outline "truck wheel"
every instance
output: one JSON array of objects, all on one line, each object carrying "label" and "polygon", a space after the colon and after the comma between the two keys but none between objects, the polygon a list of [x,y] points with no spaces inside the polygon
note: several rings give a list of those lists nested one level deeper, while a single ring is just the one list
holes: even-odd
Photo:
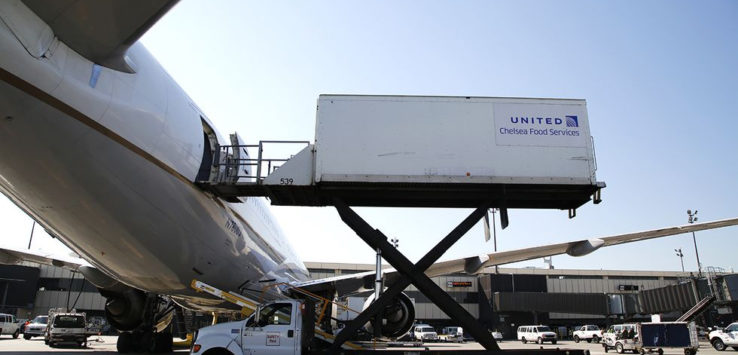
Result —
[{"label": "truck wheel", "polygon": [[593,336],[592,341],[596,343],[599,343],[600,340],[598,336]]},{"label": "truck wheel", "polygon": [[29,334],[24,334],[23,338],[26,340],[30,340],[32,336]]},{"label": "truck wheel", "polygon": [[586,340],[588,341],[586,342],[591,343],[592,342],[592,338]]},{"label": "truck wheel", "polygon": [[663,349],[661,348],[658,349],[658,354],[661,355],[663,355]]},{"label": "truck wheel", "polygon": [[615,348],[617,353],[622,354],[624,351],[622,343],[618,342],[617,344],[616,342]]},{"label": "truck wheel", "polygon": [[12,337],[13,339],[17,339],[18,338],[20,334],[20,330],[16,330],[13,334]]},{"label": "truck wheel", "polygon": [[605,345],[604,347],[604,351],[606,354],[609,350],[609,347]]},{"label": "truck wheel", "polygon": [[577,334],[576,336],[575,334],[574,339],[575,343],[579,343],[580,339]]},{"label": "truck wheel", "polygon": [[712,342],[713,347],[718,351],[723,351],[727,348],[726,347],[722,340],[718,338],[715,338]]},{"label": "truck wheel", "polygon": [[527,342],[526,338],[524,337],[523,336],[521,340],[523,344],[526,344]]},{"label": "truck wheel", "polygon": [[738,351],[738,346],[733,346],[732,348],[736,351]]},{"label": "truck wheel", "polygon": [[537,344],[543,344],[543,341],[541,337],[538,337],[536,341]]}]

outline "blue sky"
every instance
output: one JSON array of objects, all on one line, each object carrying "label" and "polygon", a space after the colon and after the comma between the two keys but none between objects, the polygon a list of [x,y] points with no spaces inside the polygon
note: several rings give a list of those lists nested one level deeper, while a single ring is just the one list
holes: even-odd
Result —
[{"label": "blue sky", "polygon": [[[574,220],[567,219],[566,211],[510,211],[511,227],[498,233],[498,246],[502,250],[685,224],[687,209],[698,209],[702,221],[738,216],[738,139],[738,1],[620,1],[616,2],[572,1],[261,1],[182,1],[142,38],[145,45],[225,135],[236,130],[250,143],[263,139],[313,140],[316,102],[319,93],[586,98],[598,163],[598,180],[607,182],[602,204],[582,206]],[[273,207],[274,212],[304,261],[373,262],[373,253],[342,223],[332,208]],[[679,259],[672,249],[683,248],[687,270],[696,270],[691,236],[685,235],[604,249],[584,258],[553,257],[556,268],[680,270]],[[360,208],[358,212],[389,236],[400,238],[400,249],[415,261],[471,211],[467,210]],[[738,227],[696,233],[702,264],[738,269],[735,255]],[[493,250],[491,243],[484,243],[480,225],[445,254],[444,259],[475,255]],[[518,264],[542,266],[541,259]]]}]

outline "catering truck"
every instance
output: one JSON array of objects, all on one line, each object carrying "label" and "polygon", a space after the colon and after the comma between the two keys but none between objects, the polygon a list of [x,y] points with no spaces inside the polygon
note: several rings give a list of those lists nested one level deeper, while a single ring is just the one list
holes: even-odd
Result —
[{"label": "catering truck", "polygon": [[219,353],[230,353],[236,355],[259,354],[299,354],[309,351],[311,341],[313,337],[314,325],[310,310],[302,300],[289,299],[272,302],[259,307],[252,315],[244,320],[218,324],[203,328],[196,332],[190,354]]}]

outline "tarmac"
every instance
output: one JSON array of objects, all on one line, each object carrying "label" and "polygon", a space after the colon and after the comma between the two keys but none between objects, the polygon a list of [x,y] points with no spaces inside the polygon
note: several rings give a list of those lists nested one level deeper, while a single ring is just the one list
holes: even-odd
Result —
[{"label": "tarmac", "polygon": [[[8,336],[1,336],[0,341],[0,354],[17,354],[28,355],[52,353],[57,354],[83,354],[87,353],[106,354],[117,354],[116,347],[117,336],[91,336],[88,340],[87,348],[80,349],[73,345],[67,346],[62,345],[54,348],[45,345],[42,338],[33,338],[27,341],[22,338],[14,339]],[[498,343],[502,349],[531,349],[546,348],[575,349],[588,349],[592,355],[599,354],[605,354],[601,344],[597,343],[575,342],[566,340],[560,341],[555,345],[546,344],[540,345],[531,343],[523,344],[518,341],[509,340]],[[415,352],[421,352],[427,348],[431,350],[448,350],[452,352],[458,350],[482,350],[481,346],[475,342],[467,342],[462,344],[448,343],[425,343],[422,347],[408,348],[390,348],[390,350],[411,350]],[[707,341],[701,341],[698,354],[715,355],[721,354],[728,355],[738,353],[729,348],[726,352],[717,352]],[[683,349],[664,349],[664,354],[684,354]],[[175,350],[172,354],[185,354],[190,349]],[[611,350],[607,355],[614,354],[615,350]]]}]

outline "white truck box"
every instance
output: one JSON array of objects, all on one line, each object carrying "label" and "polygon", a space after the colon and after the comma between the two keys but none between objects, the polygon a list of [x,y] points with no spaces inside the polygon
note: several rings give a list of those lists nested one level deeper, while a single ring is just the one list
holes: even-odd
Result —
[{"label": "white truck box", "polygon": [[471,183],[538,184],[568,184],[595,185],[595,158],[588,120],[585,100],[516,98],[321,95],[318,101],[315,144],[315,182]]}]

